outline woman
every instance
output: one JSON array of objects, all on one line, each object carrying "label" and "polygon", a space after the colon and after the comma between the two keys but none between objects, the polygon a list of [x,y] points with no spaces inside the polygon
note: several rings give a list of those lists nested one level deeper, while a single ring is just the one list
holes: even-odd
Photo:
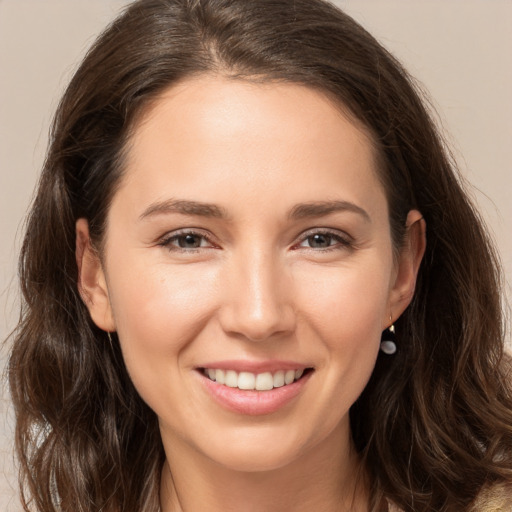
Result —
[{"label": "woman", "polygon": [[504,359],[498,265],[488,238],[457,177],[440,138],[405,71],[367,32],[333,6],[317,0],[247,2],[240,0],[138,0],[99,38],[75,75],[57,111],[48,156],[28,224],[21,260],[21,282],[25,301],[10,361],[11,388],[17,415],[17,446],[26,494],[38,511],[350,510],[459,511],[508,509],[512,482],[512,397]]}]

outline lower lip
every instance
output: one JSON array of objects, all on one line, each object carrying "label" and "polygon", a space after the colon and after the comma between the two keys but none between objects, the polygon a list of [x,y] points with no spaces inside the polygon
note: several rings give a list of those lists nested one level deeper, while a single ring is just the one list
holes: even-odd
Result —
[{"label": "lower lip", "polygon": [[267,391],[245,390],[234,388],[219,384],[200,373],[204,387],[213,399],[223,407],[233,412],[248,415],[262,415],[274,413],[282,408],[289,403],[300,394],[313,372],[309,371],[298,380],[290,384]]}]

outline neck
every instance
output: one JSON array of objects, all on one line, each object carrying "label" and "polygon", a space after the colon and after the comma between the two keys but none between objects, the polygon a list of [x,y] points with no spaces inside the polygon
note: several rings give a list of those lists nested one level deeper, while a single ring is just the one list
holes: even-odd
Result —
[{"label": "neck", "polygon": [[326,440],[321,446],[317,446],[303,454],[296,460],[279,468],[263,471],[238,471],[223,466],[199,454],[189,447],[171,443],[166,448],[167,460],[162,471],[161,494],[161,512],[197,512],[205,510],[212,512],[297,512],[368,512],[368,500],[366,479],[358,458],[350,442],[350,436],[341,436],[335,432],[332,436],[338,436],[335,445],[338,450],[333,450],[333,439]]}]

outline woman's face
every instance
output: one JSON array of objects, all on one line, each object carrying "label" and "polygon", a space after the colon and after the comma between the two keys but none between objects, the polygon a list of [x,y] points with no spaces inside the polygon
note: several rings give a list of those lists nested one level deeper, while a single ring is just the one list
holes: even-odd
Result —
[{"label": "woman's face", "polygon": [[[126,365],[137,391],[158,416],[165,446],[170,450],[188,450],[230,468],[252,470],[273,469],[298,460],[314,449],[337,449],[349,440],[349,409],[367,384],[379,351],[381,333],[406,307],[414,286],[417,256],[405,249],[394,259],[386,198],[376,172],[372,145],[367,135],[318,92],[293,84],[257,84],[204,76],[175,86],[162,95],[135,129],[129,148],[126,170],[109,211],[103,262],[80,255],[90,253],[86,221],[77,222],[82,285],[94,321],[104,330],[117,330]],[[417,211],[410,213],[408,223],[414,225]]]}]

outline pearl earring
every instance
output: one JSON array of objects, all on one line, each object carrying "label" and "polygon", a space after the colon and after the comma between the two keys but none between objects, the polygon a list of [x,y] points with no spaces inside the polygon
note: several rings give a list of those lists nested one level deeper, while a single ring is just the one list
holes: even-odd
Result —
[{"label": "pearl earring", "polygon": [[395,331],[393,322],[382,334],[382,338],[380,346],[380,350],[387,355],[392,355],[396,353],[397,349]]}]

